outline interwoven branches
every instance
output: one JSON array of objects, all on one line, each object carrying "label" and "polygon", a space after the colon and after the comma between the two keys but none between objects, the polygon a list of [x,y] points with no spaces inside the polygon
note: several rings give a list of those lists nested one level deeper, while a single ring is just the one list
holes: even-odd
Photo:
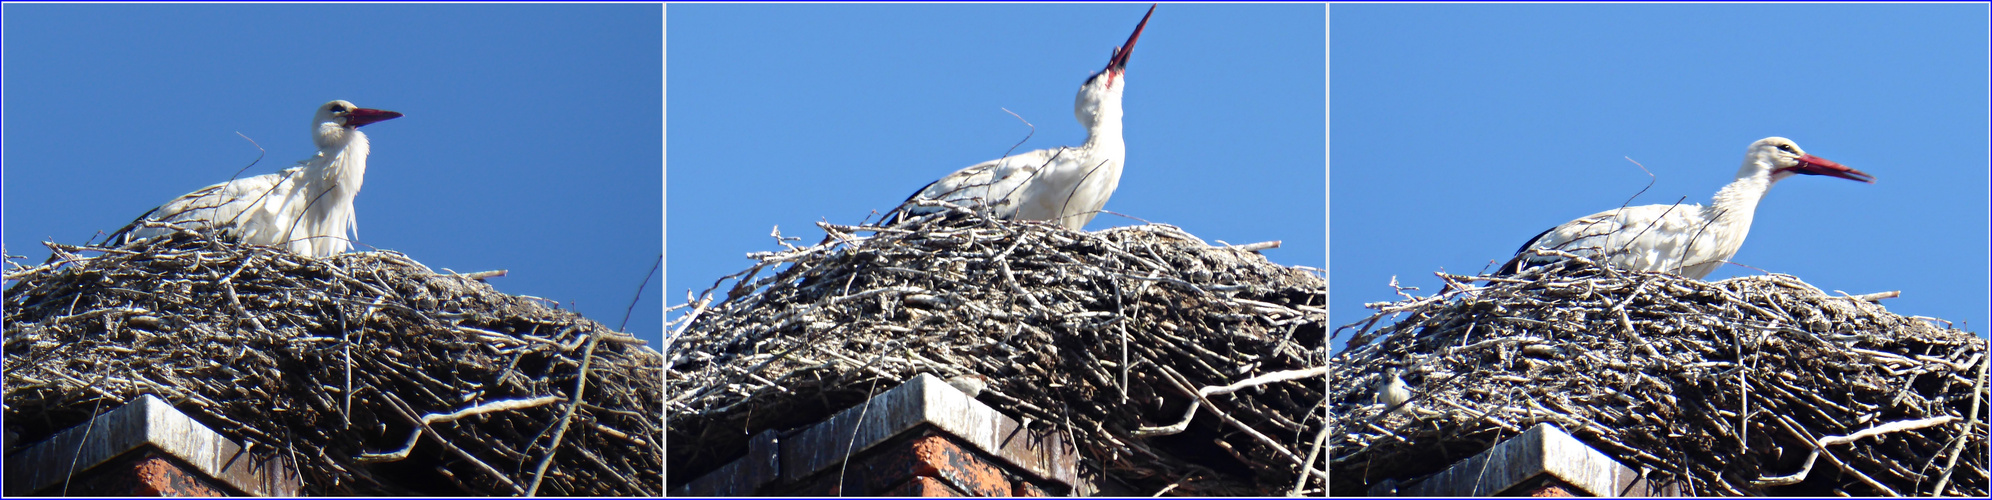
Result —
[{"label": "interwoven branches", "polygon": [[[570,312],[548,308],[532,299],[507,295],[469,277],[439,274],[395,252],[350,253],[320,260],[277,249],[220,242],[203,232],[185,232],[114,249],[51,245],[59,264],[9,270],[5,323],[5,405],[7,429],[19,433],[18,448],[145,394],[158,395],[220,433],[247,444],[258,457],[294,462],[309,494],[357,496],[390,494],[513,495],[525,493],[540,478],[539,494],[653,495],[662,493],[661,356],[642,342]],[[565,421],[562,439],[552,437]]]},{"label": "interwoven branches", "polygon": [[1301,472],[1325,426],[1325,283],[1315,272],[1272,264],[1251,251],[1211,246],[1171,225],[1143,225],[1086,233],[1037,222],[1018,223],[981,218],[955,209],[885,227],[820,225],[832,234],[826,244],[751,255],[758,264],[738,275],[726,296],[708,295],[692,302],[674,323],[682,333],[666,340],[670,482],[685,482],[739,455],[751,433],[811,423],[919,373],[989,379],[979,399],[1040,428],[1072,432],[1089,467],[1139,491],[1184,494],[1283,494],[1292,489],[1321,492],[1326,469]]},{"label": "interwoven branches", "polygon": [[[1448,284],[1441,293],[1370,305],[1378,314],[1337,330],[1352,335],[1347,349],[1333,358],[1334,439],[1331,456],[1335,495],[1357,495],[1384,479],[1413,480],[1518,433],[1537,422],[1551,422],[1660,483],[1673,482],[1691,495],[1987,495],[1986,341],[1971,333],[1889,313],[1871,297],[1831,296],[1791,276],[1774,274],[1708,282],[1660,273],[1633,273],[1599,268],[1578,257],[1511,279],[1440,275]],[[1391,370],[1400,370],[1416,394],[1406,410],[1392,416],[1372,398]]]}]

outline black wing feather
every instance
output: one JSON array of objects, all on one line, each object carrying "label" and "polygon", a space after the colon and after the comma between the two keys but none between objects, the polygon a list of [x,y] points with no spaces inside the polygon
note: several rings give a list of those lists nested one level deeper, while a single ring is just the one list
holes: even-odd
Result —
[{"label": "black wing feather", "polygon": [[1534,245],[1550,232],[1554,231],[1557,227],[1552,227],[1531,238],[1517,250],[1514,257],[1499,269],[1494,276],[1506,276],[1515,274],[1528,267],[1534,267],[1528,265],[1525,261],[1525,253]]}]

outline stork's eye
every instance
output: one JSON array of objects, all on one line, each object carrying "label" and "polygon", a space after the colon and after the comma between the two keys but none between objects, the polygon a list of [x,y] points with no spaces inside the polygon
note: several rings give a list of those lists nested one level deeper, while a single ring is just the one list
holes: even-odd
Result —
[{"label": "stork's eye", "polygon": [[1779,144],[1776,148],[1784,152],[1796,154],[1793,148],[1790,144]]},{"label": "stork's eye", "polygon": [[343,113],[348,110],[342,105],[336,105],[336,104],[331,107],[332,111],[336,113]]}]

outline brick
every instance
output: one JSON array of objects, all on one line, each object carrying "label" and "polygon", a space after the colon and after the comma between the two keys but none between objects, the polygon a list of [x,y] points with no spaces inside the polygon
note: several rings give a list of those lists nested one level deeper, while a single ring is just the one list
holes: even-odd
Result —
[{"label": "brick", "polygon": [[1576,496],[1560,486],[1552,485],[1545,485],[1529,495],[1535,497],[1572,497]]},{"label": "brick", "polygon": [[877,395],[867,405],[845,409],[822,421],[783,435],[780,447],[780,473],[784,482],[797,483],[844,463],[848,449],[866,451],[890,446],[924,430],[937,430],[953,436],[964,447],[978,451],[1032,475],[1056,481],[1065,486],[1078,485],[1076,449],[1060,433],[1027,430],[1014,419],[975,400],[931,374],[920,374],[900,386]]},{"label": "brick", "polygon": [[1538,497],[1570,497],[1579,496],[1566,484],[1551,478],[1544,478],[1537,484],[1522,488],[1521,496]]},{"label": "brick", "polygon": [[882,495],[888,497],[959,497],[966,496],[936,478],[919,476]]},{"label": "brick", "polygon": [[875,485],[874,479],[894,482],[915,476],[937,477],[972,497],[1009,496],[1013,489],[1003,468],[984,459],[969,449],[965,449],[944,435],[930,432],[886,450],[866,463],[868,470],[867,484]]},{"label": "brick", "polygon": [[[173,496],[214,497],[231,496],[230,491],[206,479],[204,475],[179,462],[152,449],[144,449],[78,473],[69,482],[66,494],[70,496]],[[65,494],[60,485],[41,492],[53,495]]]},{"label": "brick", "polygon": [[1011,496],[1020,497],[1047,497],[1052,496],[1042,488],[1030,481],[1022,478],[1013,478],[1013,488]]},{"label": "brick", "polygon": [[880,446],[852,460],[848,469],[836,465],[777,494],[801,496],[872,496],[895,490],[922,477],[931,478],[948,487],[959,496],[995,497],[1016,495],[1010,478],[1014,473],[954,441],[949,435],[928,430],[917,431],[907,438]]},{"label": "brick", "polygon": [[[245,448],[198,422],[158,397],[146,394],[118,408],[99,415],[88,424],[71,427],[5,456],[4,495],[20,496],[49,491],[60,493],[66,482],[70,492],[77,491],[77,479],[85,470],[95,470],[125,459],[140,460],[135,454],[149,451],[169,460],[122,473],[144,472],[156,481],[149,483],[170,489],[128,489],[112,494],[114,483],[90,484],[112,495],[146,494],[146,490],[164,494],[200,494],[205,490],[261,496],[297,496],[301,490],[300,479],[282,459],[260,459],[247,453]],[[199,476],[205,488],[164,473],[168,466]]]}]

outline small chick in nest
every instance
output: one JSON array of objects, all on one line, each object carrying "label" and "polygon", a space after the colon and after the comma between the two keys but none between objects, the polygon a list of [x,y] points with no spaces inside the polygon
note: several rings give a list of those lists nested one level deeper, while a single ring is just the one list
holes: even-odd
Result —
[{"label": "small chick in nest", "polygon": [[948,384],[966,394],[971,398],[978,397],[980,393],[988,387],[992,380],[988,377],[977,374],[964,374],[947,379]]},{"label": "small chick in nest", "polygon": [[1408,385],[1401,376],[1401,368],[1391,368],[1387,373],[1387,378],[1378,383],[1379,388],[1375,399],[1393,414],[1403,414],[1409,412],[1411,407],[1408,403],[1412,395]]}]

